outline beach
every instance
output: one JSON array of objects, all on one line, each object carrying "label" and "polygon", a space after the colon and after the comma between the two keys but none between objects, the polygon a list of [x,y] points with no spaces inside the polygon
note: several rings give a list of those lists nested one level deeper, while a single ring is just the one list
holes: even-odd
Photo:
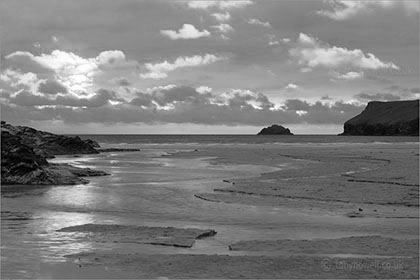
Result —
[{"label": "beach", "polygon": [[115,147],[141,148],[138,152],[103,153],[98,155],[68,156],[57,157],[50,162],[63,163],[105,171],[109,176],[89,178],[90,183],[84,185],[64,186],[2,186],[2,278],[273,278],[418,278],[419,192],[419,155],[418,138],[408,137],[399,138],[385,137],[364,138],[328,137],[324,139],[294,136],[285,140],[258,138],[243,140],[226,140],[198,141],[177,139],[156,144],[149,141],[125,141],[96,138],[104,148]]}]

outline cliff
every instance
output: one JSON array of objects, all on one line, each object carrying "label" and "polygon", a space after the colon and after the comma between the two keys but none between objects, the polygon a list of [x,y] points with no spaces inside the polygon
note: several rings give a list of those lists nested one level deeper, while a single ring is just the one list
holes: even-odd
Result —
[{"label": "cliff", "polygon": [[419,136],[419,100],[412,100],[410,101],[403,101],[383,102],[375,101],[369,102],[367,106],[363,112],[344,123],[344,132],[340,135],[360,135],[409,136]]},{"label": "cliff", "polygon": [[274,125],[262,129],[257,135],[293,135],[288,128],[282,127],[284,126],[274,124]]}]

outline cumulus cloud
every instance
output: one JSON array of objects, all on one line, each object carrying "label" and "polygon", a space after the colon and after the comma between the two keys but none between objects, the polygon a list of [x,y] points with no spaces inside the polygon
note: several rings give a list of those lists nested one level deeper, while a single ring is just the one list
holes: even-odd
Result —
[{"label": "cumulus cloud", "polygon": [[271,24],[268,22],[264,22],[260,20],[255,18],[252,18],[248,20],[248,24],[254,25],[261,26],[268,28],[271,28]]},{"label": "cumulus cloud", "polygon": [[2,60],[2,69],[8,69],[17,70],[23,73],[27,73],[29,72],[41,74],[48,74],[53,73],[53,69],[38,62],[33,54],[28,52],[17,51],[4,57],[4,63]]},{"label": "cumulus cloud", "polygon": [[220,33],[224,33],[225,34],[231,32],[235,31],[234,30],[234,28],[230,25],[225,23],[221,23],[218,25],[213,25],[212,27],[219,31]]},{"label": "cumulus cloud", "polygon": [[127,61],[125,55],[122,51],[115,50],[109,51],[104,51],[98,54],[98,56],[90,58],[85,58],[74,53],[59,50],[55,50],[48,54],[43,53],[39,55],[34,55],[31,53],[18,51],[10,54],[5,57],[5,69],[9,71],[16,68],[23,77],[29,73],[36,73],[39,79],[49,79],[54,80],[69,91],[73,93],[84,93],[93,90],[93,77],[103,70],[111,69],[115,67],[129,66],[134,64]]},{"label": "cumulus cloud", "polygon": [[140,77],[144,78],[155,79],[162,79],[167,77],[168,75],[167,73],[175,70],[179,68],[191,67],[195,67],[209,64],[225,59],[222,57],[220,57],[213,54],[207,54],[203,56],[197,55],[186,57],[179,57],[172,63],[166,61],[154,64],[150,63],[146,63],[145,67],[149,72],[140,74]]},{"label": "cumulus cloud", "polygon": [[289,83],[289,84],[285,86],[285,89],[290,90],[294,90],[299,88],[299,87],[298,85],[293,83]]},{"label": "cumulus cloud", "polygon": [[336,79],[347,80],[353,80],[362,78],[364,76],[364,72],[363,71],[359,72],[351,71],[341,74],[335,71],[332,71],[331,73],[332,77]]},{"label": "cumulus cloud", "polygon": [[249,0],[206,0],[202,1],[188,1],[187,5],[188,5],[189,8],[206,10],[212,8],[214,8],[222,10],[227,10],[231,9],[242,8],[247,6],[253,4],[253,1]]},{"label": "cumulus cloud", "polygon": [[230,13],[226,11],[225,13],[213,13],[212,15],[217,21],[221,22],[225,22],[230,20],[231,19],[231,15]]},{"label": "cumulus cloud", "polygon": [[346,20],[363,13],[367,14],[372,13],[378,8],[386,9],[390,9],[400,7],[404,8],[407,14],[419,13],[419,1],[403,0],[394,1],[384,0],[365,0],[361,1],[349,0],[333,0],[331,1],[325,1],[326,5],[328,5],[327,9],[321,10],[317,12],[318,14],[338,21],[342,20]]},{"label": "cumulus cloud", "polygon": [[320,66],[330,68],[335,68],[344,66],[349,67],[365,69],[398,69],[400,68],[391,62],[384,62],[371,53],[364,54],[362,50],[358,49],[350,50],[346,48],[331,46],[322,42],[315,38],[301,32],[295,46],[289,50],[289,54],[301,65],[312,68]]},{"label": "cumulus cloud", "polygon": [[205,30],[205,29],[201,31],[197,29],[194,25],[190,24],[183,24],[183,25],[178,31],[168,30],[161,30],[160,33],[165,36],[166,36],[173,40],[184,39],[195,39],[204,37],[208,37],[212,34],[209,31]]},{"label": "cumulus cloud", "polygon": [[114,50],[110,51],[104,51],[99,54],[96,59],[99,66],[119,65],[123,64],[126,62],[126,58],[125,54],[121,51],[117,50]]}]

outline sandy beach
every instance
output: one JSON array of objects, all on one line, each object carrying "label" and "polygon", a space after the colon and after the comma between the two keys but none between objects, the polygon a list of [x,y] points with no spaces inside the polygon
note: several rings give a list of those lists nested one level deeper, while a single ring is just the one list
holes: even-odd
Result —
[{"label": "sandy beach", "polygon": [[[56,249],[54,258],[46,257],[47,247],[40,249],[36,257],[45,259],[29,273],[22,270],[21,277],[56,278],[284,278],[418,278],[418,237],[419,231],[418,208],[418,143],[299,143],[235,145],[225,144],[188,146],[182,145],[145,149],[141,152],[105,154],[78,158],[57,158],[57,162],[72,162],[84,167],[97,168],[110,173],[110,177],[93,178],[90,184],[84,186],[43,188],[35,190],[38,196],[54,196],[53,205],[47,206],[50,216],[45,223],[49,227],[39,228],[40,215],[14,211],[10,203],[33,196],[34,190],[4,189],[2,201],[3,242],[7,242],[8,230],[11,222],[23,221],[34,224],[37,238],[49,246],[54,238]],[[121,192],[127,188],[138,188],[140,178],[149,178],[137,197],[123,197]],[[83,204],[74,201],[79,194],[86,196]],[[11,270],[2,270],[2,277],[12,277]],[[56,214],[50,214],[53,207],[64,207]],[[2,265],[19,266],[5,259]],[[6,257],[10,249],[7,245],[3,250]],[[31,243],[32,236],[21,237]],[[119,194],[123,201],[114,201]]]}]

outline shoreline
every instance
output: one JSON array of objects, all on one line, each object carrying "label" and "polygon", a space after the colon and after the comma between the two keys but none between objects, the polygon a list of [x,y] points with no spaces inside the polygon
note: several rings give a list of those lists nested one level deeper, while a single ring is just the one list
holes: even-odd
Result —
[{"label": "shoreline", "polygon": [[[399,205],[375,205],[386,198],[376,195],[377,200],[370,201],[375,208],[370,209],[361,202],[358,187],[349,192],[329,192],[330,197],[317,194],[320,199],[344,196],[352,203],[341,203],[349,207],[338,207],[340,203],[323,202],[317,205],[300,198],[279,200],[275,195],[282,194],[294,197],[301,197],[309,187],[320,188],[318,180],[323,181],[323,190],[342,184],[355,185],[364,184],[363,189],[377,192],[382,188],[393,187],[396,196],[410,186],[376,183],[347,182],[347,179],[379,175],[383,178],[382,172],[384,167],[393,179],[389,182],[410,184],[417,179],[409,170],[391,167],[394,173],[389,172],[387,156],[398,154],[393,163],[406,162],[408,156],[418,159],[418,148],[410,144],[396,143],[392,145],[373,144],[360,152],[366,155],[360,156],[354,153],[358,146],[332,147],[309,146],[305,148],[288,145],[232,145],[228,147],[221,145],[209,147],[204,145],[196,149],[143,149],[139,154],[133,153],[105,154],[93,156],[93,160],[85,163],[90,166],[107,167],[103,170],[113,170],[112,160],[120,167],[108,178],[96,178],[87,185],[77,187],[52,187],[52,192],[79,189],[82,193],[91,189],[118,190],[122,187],[136,186],[136,179],[119,185],[117,180],[125,178],[122,174],[131,174],[128,168],[138,156],[148,154],[151,163],[162,172],[170,172],[174,167],[184,170],[206,170],[212,174],[204,185],[195,185],[198,181],[191,180],[191,186],[185,185],[188,181],[180,181],[180,187],[175,181],[167,185],[155,185],[157,189],[180,190],[186,209],[195,209],[193,215],[189,218],[176,213],[160,217],[158,213],[123,219],[124,213],[114,216],[112,225],[124,221],[122,225],[214,229],[218,234],[195,242],[191,248],[177,249],[165,246],[107,242],[95,245],[91,239],[80,239],[75,242],[92,244],[91,249],[80,250],[78,254],[69,255],[65,263],[51,264],[46,272],[43,268],[37,275],[44,275],[49,271],[50,278],[65,278],[78,275],[82,278],[100,274],[106,266],[109,273],[102,277],[116,276],[127,278],[170,276],[191,278],[240,277],[253,278],[252,274],[242,274],[250,262],[256,264],[254,268],[263,277],[287,278],[302,277],[309,274],[293,274],[292,270],[267,267],[265,263],[275,262],[281,267],[298,263],[321,278],[353,277],[352,272],[336,269],[328,272],[321,269],[322,261],[326,258],[343,262],[359,261],[380,262],[399,260],[406,264],[407,268],[392,272],[376,271],[357,271],[359,277],[401,278],[416,277],[419,268],[413,265],[418,259],[418,255],[402,256],[397,252],[390,254],[383,250],[379,255],[371,254],[349,254],[343,249],[340,254],[321,254],[313,252],[286,252],[273,248],[271,252],[264,251],[256,252],[247,250],[229,251],[229,246],[241,242],[258,245],[262,242],[280,242],[291,237],[298,242],[305,240],[332,240],[355,236],[371,236],[375,242],[385,238],[392,238],[405,242],[418,236],[418,216],[413,215],[413,209],[418,211],[418,207],[406,207]],[[193,196],[205,188],[205,194],[217,195],[222,202],[203,201]],[[225,189],[255,193],[258,199],[249,199],[247,195],[224,193],[213,189]],[[193,266],[209,268],[207,274],[199,276],[196,272],[181,269]],[[154,271],[146,260],[168,266],[164,271]],[[346,217],[347,213],[358,209],[362,205],[363,215],[353,218]],[[149,172],[149,167],[140,159],[141,172]],[[220,273],[209,267],[209,262],[213,262],[220,267]],[[247,165],[256,167],[247,177]],[[401,179],[394,171],[406,173],[405,179]],[[258,172],[258,167],[265,166],[273,169]],[[84,157],[68,159],[84,163]],[[156,201],[150,201],[150,207],[159,207]],[[335,160],[331,163],[323,162],[324,157]],[[195,171],[185,178],[195,178]],[[351,170],[364,172],[346,174]],[[360,159],[368,154],[371,159]],[[149,200],[139,200],[140,205]],[[266,194],[259,199],[258,193]],[[305,195],[316,196],[316,192]],[[62,232],[58,236],[70,234]],[[115,185],[106,182],[115,181]],[[104,248],[113,249],[107,252]],[[352,241],[344,241],[349,245]],[[204,256],[199,252],[207,252]]]}]

